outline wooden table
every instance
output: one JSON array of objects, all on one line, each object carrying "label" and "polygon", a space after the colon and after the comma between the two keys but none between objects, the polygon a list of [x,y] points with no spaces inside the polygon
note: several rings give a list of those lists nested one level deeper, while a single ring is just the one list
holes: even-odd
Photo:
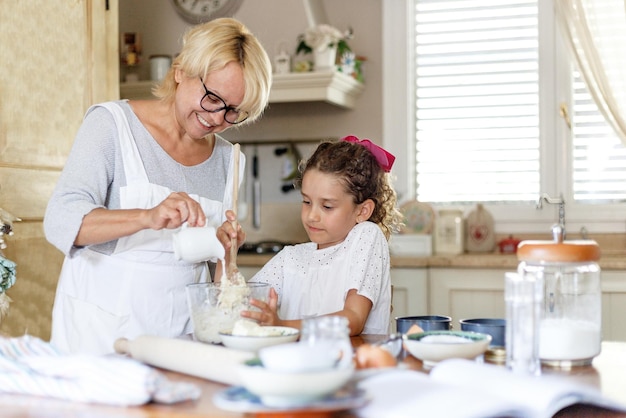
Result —
[{"label": "wooden table", "polygon": [[[212,402],[212,398],[215,393],[228,387],[222,384],[169,371],[162,371],[170,380],[190,382],[200,386],[202,393],[200,400],[183,402],[171,405],[149,404],[139,407],[130,407],[126,408],[65,402],[46,398],[9,395],[0,395],[0,415],[4,418],[111,418],[180,418],[203,417],[228,418],[253,416],[218,409]],[[565,374],[578,381],[601,388],[603,393],[626,404],[626,342],[603,342],[602,352],[593,362],[593,366],[577,368],[571,371],[544,370],[544,374]],[[619,417],[626,418],[626,414],[616,413],[582,405],[576,405],[560,411],[556,417]],[[299,413],[274,413],[256,414],[259,418],[303,418],[320,417],[351,418],[356,416],[348,411],[331,414],[299,412]],[[353,347],[357,347],[362,344],[380,341],[385,336],[361,336],[352,338]],[[418,370],[423,370],[421,362],[409,356],[405,361]]]}]

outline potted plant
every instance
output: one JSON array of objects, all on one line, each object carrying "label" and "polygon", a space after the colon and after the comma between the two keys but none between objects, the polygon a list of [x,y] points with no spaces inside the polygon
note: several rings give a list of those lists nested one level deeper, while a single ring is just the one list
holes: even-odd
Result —
[{"label": "potted plant", "polygon": [[[327,24],[321,24],[316,26],[307,28],[304,34],[299,36],[296,54],[312,54],[313,58],[313,64],[316,71],[334,70],[335,66],[344,54],[352,51],[346,40],[352,39],[352,29],[349,29],[344,33],[334,27]],[[305,70],[305,68],[295,69],[300,71]]]},{"label": "potted plant", "polygon": [[16,283],[16,264],[12,261],[4,257],[2,250],[6,248],[6,244],[3,238],[4,234],[8,236],[13,235],[12,224],[15,221],[20,221],[20,219],[14,216],[0,207],[0,323],[8,311],[11,300],[5,292]]}]

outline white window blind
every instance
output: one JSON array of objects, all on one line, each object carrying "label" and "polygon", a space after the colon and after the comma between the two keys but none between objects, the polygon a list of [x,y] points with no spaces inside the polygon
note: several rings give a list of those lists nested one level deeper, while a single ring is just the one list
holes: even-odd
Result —
[{"label": "white window blind", "polygon": [[574,94],[573,137],[573,195],[575,200],[581,203],[613,203],[626,201],[626,149],[605,119],[592,99],[579,73],[575,70],[573,88]]},{"label": "white window blind", "polygon": [[[597,108],[578,73],[573,71],[571,91],[571,137],[556,139],[553,134],[540,133],[539,109],[540,87],[539,46],[547,43],[539,38],[538,0],[415,0],[416,148],[416,195],[419,200],[440,203],[522,203],[535,202],[541,193],[542,175],[559,179],[559,184],[571,185],[571,190],[559,190],[576,203],[609,204],[626,201],[626,149]],[[540,153],[542,141],[571,141],[571,144],[542,147],[544,151],[560,154],[565,149],[570,150],[566,158],[568,164],[560,165],[563,155],[549,155],[543,159],[549,166],[540,169]],[[571,63],[562,63],[565,70],[574,67]],[[549,168],[561,167],[559,173]]]},{"label": "white window blind", "polygon": [[416,192],[419,200],[433,202],[485,202],[536,201],[540,194],[539,129],[538,9],[536,0],[416,0]]}]

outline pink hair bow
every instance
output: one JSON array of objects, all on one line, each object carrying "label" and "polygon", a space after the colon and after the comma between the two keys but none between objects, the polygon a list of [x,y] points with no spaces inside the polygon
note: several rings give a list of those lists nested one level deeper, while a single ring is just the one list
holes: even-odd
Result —
[{"label": "pink hair bow", "polygon": [[377,161],[381,167],[385,172],[390,172],[396,157],[381,147],[375,144],[368,139],[361,140],[355,136],[350,135],[343,138],[340,140],[343,141],[358,144],[363,146],[369,150],[375,157]]}]

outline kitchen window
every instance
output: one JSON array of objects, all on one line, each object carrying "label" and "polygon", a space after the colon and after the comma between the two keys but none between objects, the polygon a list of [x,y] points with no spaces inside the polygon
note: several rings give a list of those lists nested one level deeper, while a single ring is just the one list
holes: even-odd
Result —
[{"label": "kitchen window", "polygon": [[[405,172],[400,171],[397,189],[404,199],[413,198],[441,207],[453,206],[468,210],[480,201],[495,215],[497,232],[547,232],[558,216],[557,205],[545,205],[539,211],[536,206],[541,194],[565,200],[566,229],[576,233],[583,225],[589,232],[624,232],[626,221],[626,149],[599,112],[577,72],[555,21],[553,2],[540,0],[407,0],[384,6],[384,39],[386,68],[385,91],[385,113],[398,115],[399,104],[405,103],[407,123],[398,125],[398,120],[385,117],[385,142],[408,154],[401,157]],[[407,73],[402,75],[387,62],[393,55],[387,47],[405,47]],[[413,88],[402,91],[399,84],[403,81]],[[409,138],[404,148],[395,138]],[[404,31],[405,40],[400,38],[400,30]]]}]

